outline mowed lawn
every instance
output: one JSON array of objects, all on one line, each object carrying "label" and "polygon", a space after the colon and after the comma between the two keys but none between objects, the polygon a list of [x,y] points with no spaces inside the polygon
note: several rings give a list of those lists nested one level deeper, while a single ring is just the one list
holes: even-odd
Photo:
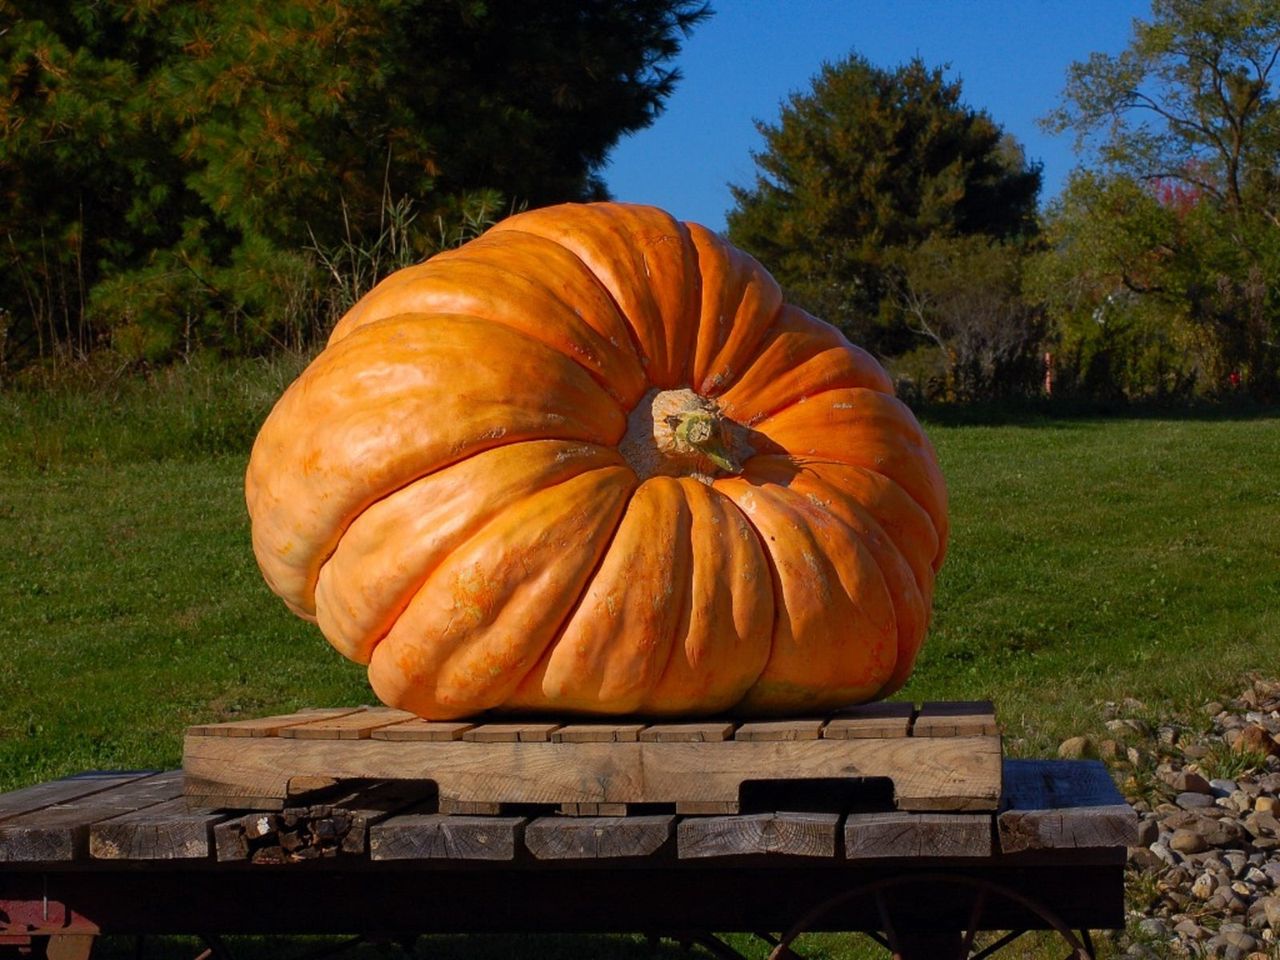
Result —
[{"label": "mowed lawn", "polygon": [[[234,376],[204,370],[110,393],[0,394],[0,723],[0,790],[90,768],[152,768],[178,765],[182,729],[192,722],[249,716],[305,706],[372,702],[362,670],[338,657],[311,626],[293,618],[265,587],[252,558],[241,484],[249,439],[289,372],[288,364]],[[954,536],[937,592],[933,630],[904,696],[919,700],[987,697],[995,700],[1013,754],[1049,756],[1063,737],[1101,729],[1100,702],[1135,695],[1153,715],[1191,711],[1206,698],[1232,692],[1245,672],[1280,673],[1280,410],[1270,414],[1093,418],[1022,417],[1001,425],[926,421],[950,485]]]}]

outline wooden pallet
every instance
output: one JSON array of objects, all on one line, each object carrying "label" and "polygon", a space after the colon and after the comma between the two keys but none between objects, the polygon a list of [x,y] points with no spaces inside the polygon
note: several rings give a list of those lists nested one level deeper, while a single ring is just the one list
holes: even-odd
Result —
[{"label": "wooden pallet", "polygon": [[[740,813],[747,794],[763,795],[762,807],[807,810],[803,796],[845,796],[846,808],[859,802],[840,787],[854,785],[885,797],[885,807],[908,811],[995,811],[1001,796],[1001,744],[992,704],[878,702],[820,718],[753,722],[727,720],[669,723],[605,722],[429,722],[386,707],[335,709],[191,727],[184,743],[185,794],[192,804],[209,808],[280,810],[295,796],[353,781],[406,780],[428,782],[438,790],[437,813],[495,814],[533,805],[580,816],[652,813],[723,815]],[[780,784],[793,794],[769,792]]]}]

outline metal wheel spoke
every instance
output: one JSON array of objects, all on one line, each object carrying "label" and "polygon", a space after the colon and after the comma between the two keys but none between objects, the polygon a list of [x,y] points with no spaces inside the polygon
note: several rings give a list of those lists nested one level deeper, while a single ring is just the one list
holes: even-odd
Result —
[{"label": "metal wheel spoke", "polygon": [[980,888],[974,900],[959,954],[960,960],[969,957],[986,902],[988,892],[986,888]]},{"label": "metal wheel spoke", "polygon": [[886,902],[882,891],[876,890],[875,900],[880,921],[892,952],[895,958],[900,958],[901,950],[897,935],[890,918]]},{"label": "metal wheel spoke", "polygon": [[997,952],[1010,943],[1024,935],[1026,931],[1018,930],[1020,931],[1010,931],[977,953],[972,956],[969,960],[983,960]]},{"label": "metal wheel spoke", "polygon": [[886,949],[891,949],[889,942],[878,932],[874,931],[864,931],[864,934]]},{"label": "metal wheel spoke", "polygon": [[1079,937],[1085,949],[1087,957],[1091,960],[1096,957],[1096,951],[1089,930],[1082,928],[1079,932]]}]

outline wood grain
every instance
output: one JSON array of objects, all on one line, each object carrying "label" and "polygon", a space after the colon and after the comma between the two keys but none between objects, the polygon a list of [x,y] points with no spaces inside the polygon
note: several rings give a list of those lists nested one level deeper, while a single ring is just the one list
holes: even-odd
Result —
[{"label": "wood grain", "polygon": [[809,857],[835,857],[840,815],[809,813],[765,813],[750,815],[715,817],[698,817],[681,820],[677,828],[678,857],[682,859],[768,854]]},{"label": "wood grain", "polygon": [[525,829],[524,840],[527,847],[537,859],[547,860],[628,858],[653,855],[666,844],[672,834],[675,816],[585,817],[573,819],[561,817],[543,817],[531,821]]},{"label": "wood grain", "polygon": [[734,739],[742,741],[779,741],[812,740],[817,739],[821,736],[824,723],[823,719],[803,719],[797,720],[750,722],[741,724],[734,732]]},{"label": "wood grain", "polygon": [[993,817],[987,814],[908,813],[896,812],[850,814],[844,826],[845,859],[988,857],[993,853]]},{"label": "wood grain", "polygon": [[373,739],[390,740],[394,741],[409,740],[434,742],[460,740],[467,731],[474,728],[475,724],[455,721],[429,721],[418,718],[409,720],[382,727],[372,731],[370,735]]},{"label": "wood grain", "polygon": [[89,827],[94,823],[177,798],[181,795],[181,774],[177,770],[133,780],[108,790],[80,797],[0,821],[0,862],[68,861],[86,855]]},{"label": "wood grain", "polygon": [[366,709],[361,707],[353,708],[331,708],[309,709],[293,713],[261,718],[255,718],[211,724],[195,725],[187,728],[186,735],[230,737],[273,737],[279,735],[280,731],[290,726],[312,722],[319,719],[334,718],[360,712]]},{"label": "wood grain", "polygon": [[477,726],[463,733],[462,740],[478,743],[536,742],[549,741],[553,732],[561,725],[554,723],[491,723]]},{"label": "wood grain", "polygon": [[735,726],[732,722],[708,722],[706,723],[676,723],[651,725],[642,730],[639,735],[639,739],[644,742],[671,742],[676,743],[699,742],[716,742],[731,739]]},{"label": "wood grain", "polygon": [[213,852],[212,831],[215,825],[227,819],[229,814],[212,810],[191,810],[181,797],[94,823],[89,827],[89,854],[91,858],[103,860],[188,860],[209,858]]},{"label": "wood grain", "polygon": [[1124,801],[1103,764],[1099,761],[1067,760],[1007,760],[1004,765],[1004,809],[996,819],[1001,852],[1010,853],[1039,849],[1128,847],[1137,844],[1138,816]]},{"label": "wood grain", "polygon": [[434,814],[406,814],[391,818],[371,828],[369,838],[370,858],[375,861],[408,860],[474,860],[509,861],[515,858],[526,820],[520,817],[475,817]]},{"label": "wood grain", "polygon": [[417,719],[411,712],[383,707],[379,707],[341,716],[321,718],[305,723],[286,726],[279,731],[279,735],[286,738],[311,739],[359,739],[368,737],[379,728],[407,720]]},{"label": "wood grain", "polygon": [[0,821],[57,804],[100,793],[147,776],[153,775],[156,771],[137,771],[133,772],[89,772],[70,777],[38,784],[6,793],[0,794]]},{"label": "wood grain", "polygon": [[337,779],[416,779],[436,781],[441,796],[460,801],[504,803],[737,803],[740,785],[747,780],[887,777],[893,781],[899,809],[995,810],[1000,798],[1001,753],[999,737],[900,738],[776,741],[648,741],[649,727],[632,743],[414,741],[386,742],[374,738],[348,741],[314,741],[263,737],[233,742],[225,737],[187,736],[183,755],[190,796],[284,797],[290,776],[328,776]]},{"label": "wood grain", "polygon": [[936,701],[923,703],[914,720],[911,735],[917,737],[938,737],[998,735],[999,731],[993,704],[989,701]]},{"label": "wood grain", "polygon": [[551,736],[552,742],[635,742],[644,728],[644,724],[597,723],[568,724],[555,731]]},{"label": "wood grain", "polygon": [[913,704],[908,702],[885,701],[848,708],[831,717],[822,731],[825,738],[837,739],[884,738],[905,737],[909,735],[914,709]]}]

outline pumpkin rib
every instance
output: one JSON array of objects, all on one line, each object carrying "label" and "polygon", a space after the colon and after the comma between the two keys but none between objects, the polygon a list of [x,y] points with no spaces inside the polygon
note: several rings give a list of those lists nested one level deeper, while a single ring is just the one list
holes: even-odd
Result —
[{"label": "pumpkin rib", "polygon": [[503,233],[520,234],[554,244],[579,263],[585,275],[589,276],[612,305],[617,314],[622,320],[622,325],[627,334],[631,348],[643,367],[646,366],[646,354],[644,348],[630,319],[614,294],[577,252],[553,238],[516,227],[504,226]]},{"label": "pumpkin rib", "polygon": [[[873,699],[892,674],[897,654],[896,610],[880,569],[855,533],[837,518],[787,491],[773,492],[742,476],[718,480],[714,486],[736,503],[759,536],[771,574],[775,610],[773,640],[765,668],[737,706],[742,709],[767,713],[826,708]],[[840,660],[840,652],[859,654],[864,677],[841,676],[835,671],[851,667]],[[842,532],[843,542],[855,545],[851,552],[822,550],[822,543]],[[824,656],[819,664],[801,652],[810,644],[822,646]],[[839,652],[832,638],[850,637]],[[871,579],[864,585],[860,579],[863,572]],[[858,583],[853,589],[847,581],[851,577]],[[890,654],[895,661],[882,662]],[[883,609],[871,610],[872,602]]]},{"label": "pumpkin rib", "polygon": [[[519,499],[599,466],[624,464],[617,451],[600,445],[540,438],[501,446],[477,453],[409,483],[366,507],[347,527],[317,576],[316,601],[318,623],[329,642],[349,659],[367,664],[371,653],[428,578],[450,553]],[[475,489],[479,504],[467,495]]]},{"label": "pumpkin rib", "polygon": [[898,544],[857,497],[812,471],[807,471],[788,462],[775,459],[770,463],[757,462],[743,474],[751,481],[779,487],[792,495],[802,497],[817,509],[825,511],[850,529],[866,548],[879,569],[895,611],[898,642],[894,670],[886,684],[894,689],[900,688],[910,673],[927,628],[927,608],[926,593],[931,593],[932,581],[926,589]]},{"label": "pumpkin rib", "polygon": [[[948,528],[946,495],[936,453],[907,407],[895,397],[865,388],[845,388],[819,393],[825,400],[797,402],[756,425],[751,442],[758,453],[798,455],[867,467],[896,480],[932,517],[941,542],[946,543]],[[826,398],[832,394],[848,394],[848,399]]]},{"label": "pumpkin rib", "polygon": [[753,427],[794,404],[831,389],[865,388],[890,395],[894,393],[892,381],[871,354],[848,341],[838,329],[791,304],[784,303],[748,365],[720,395],[718,401],[725,413],[748,427]]},{"label": "pumpkin rib", "polygon": [[[651,384],[666,390],[676,388],[688,381],[688,360],[696,330],[696,308],[688,287],[697,287],[697,304],[701,301],[700,287],[701,279],[687,226],[658,208],[623,203],[592,203],[552,206],[518,214],[493,226],[491,233],[518,229],[551,239],[575,253],[611,293],[640,344],[640,355]],[[650,254],[664,254],[673,241],[679,248],[676,257],[660,256],[651,264]]]},{"label": "pumpkin rib", "polygon": [[695,223],[685,223],[701,281],[697,326],[695,330],[693,356],[688,378],[690,387],[701,396],[712,397],[723,393],[753,362],[761,345],[773,328],[785,305],[781,288],[756,259],[729,244],[707,228]]},{"label": "pumpkin rib", "polygon": [[[508,327],[555,350],[582,366],[626,411],[632,407],[649,386],[633,340],[617,340],[629,326],[592,273],[560,245],[526,232],[509,231],[479,238],[458,250],[448,251],[407,271],[413,274],[394,283],[385,281],[361,299],[359,315],[354,307],[335,329],[333,337],[340,341],[358,329],[385,317],[404,314],[473,316]],[[576,291],[563,279],[559,290],[544,278],[556,257],[581,265]],[[583,286],[595,291],[598,301],[586,314],[565,293],[581,294]],[[527,247],[550,246],[560,254]],[[615,324],[598,314],[613,313]]]},{"label": "pumpkin rib", "polygon": [[622,713],[635,711],[660,677],[688,600],[692,556],[685,532],[691,524],[691,514],[676,478],[655,476],[639,483],[631,492],[606,549],[536,667],[524,677],[508,702],[509,708],[557,709],[571,712]]},{"label": "pumpkin rib", "polygon": [[[761,674],[771,652],[773,633],[773,587],[765,549],[756,530],[733,501],[713,487],[687,477],[679,479],[692,515],[691,536],[706,538],[709,532],[721,540],[708,550],[705,543],[693,543],[687,598],[674,642],[670,646],[666,663],[642,702],[642,712],[653,715],[683,715],[731,710]],[[768,629],[753,651],[749,629],[743,630],[738,619],[746,620],[746,625],[768,621]],[[698,637],[729,621],[738,641],[728,649],[725,635]],[[713,697],[706,690],[712,678],[723,681],[724,671],[732,671],[726,691]],[[728,616],[716,616],[715,602],[723,602],[726,585],[731,609]],[[734,532],[747,544],[741,553],[732,549]],[[751,588],[762,572],[767,582],[767,589]],[[740,612],[737,603],[745,598],[748,609]],[[723,516],[719,520],[709,515],[718,510]],[[739,580],[745,581],[737,591],[732,586]],[[700,514],[706,512],[707,518],[699,524]],[[724,549],[726,535],[730,549]],[[697,690],[687,689],[696,682]],[[736,531],[727,528],[736,523]]]},{"label": "pumpkin rib", "polygon": [[[928,512],[911,494],[891,477],[867,467],[848,464],[828,459],[789,457],[782,455],[763,455],[752,460],[776,460],[788,462],[801,469],[810,470],[830,484],[837,487],[842,485],[836,480],[823,475],[828,469],[861,473],[877,483],[882,483],[899,494],[901,498],[918,516],[919,523],[925,526],[933,545],[927,560],[923,564],[910,562],[921,590],[932,591],[932,580],[937,571],[937,557],[941,548],[939,538],[932,518]],[[904,530],[902,538],[891,536],[896,544],[900,539],[916,542],[899,518],[885,518],[874,506],[863,503],[864,508],[888,531],[892,528]]]},{"label": "pumpkin rib", "polygon": [[[328,560],[349,523],[372,503],[410,483],[476,453],[522,439],[555,439],[615,446],[625,427],[625,415],[578,364],[518,332],[479,318],[435,315],[429,344],[421,339],[421,325],[406,331],[404,317],[388,318],[360,328],[316,360],[277,403],[255,441],[246,477],[246,497],[251,515],[255,553],[271,588],[314,617],[314,586],[321,565]],[[514,399],[491,401],[472,426],[447,423],[431,442],[406,443],[401,434],[422,421],[417,408],[459,407],[466,396],[424,382],[424,357],[434,357],[438,366],[453,367],[464,358],[471,362],[471,382],[482,379],[475,351],[449,343],[457,358],[438,356],[444,348],[443,329],[465,339],[482,335],[487,345],[518,340],[521,359],[541,370],[545,379],[553,369],[552,356],[562,360],[560,389],[552,394],[562,398],[563,415],[529,402],[524,423],[512,431],[522,392],[532,395],[542,387],[509,377],[505,382]],[[363,352],[392,365],[405,381],[394,391],[370,391],[340,400],[340,393],[325,382]],[[385,481],[369,483],[368,447],[343,440],[344,436],[380,439],[387,462],[378,466],[391,474]],[[288,561],[297,537],[304,539],[309,528],[318,528],[302,564]],[[419,334],[420,342],[397,360],[386,359],[392,348],[403,345],[405,333]],[[291,431],[292,422],[304,415],[319,426],[304,432]],[[349,489],[347,500],[335,508],[328,503],[335,487]],[[595,436],[578,412],[605,418]],[[350,464],[332,458],[334,449],[343,451],[352,464],[360,462],[360,484]],[[386,430],[389,403],[395,402],[400,424]],[[258,479],[259,470],[288,490],[272,489]],[[551,420],[559,418],[559,428],[569,427],[578,416],[578,430],[551,430]],[[325,497],[307,493],[324,479]],[[583,400],[575,403],[570,395],[584,392]],[[384,429],[360,428],[366,422]],[[595,391],[596,403],[584,399]],[[368,373],[364,382],[379,382]]]},{"label": "pumpkin rib", "polygon": [[[369,679],[383,702],[444,720],[502,706],[554,640],[613,535],[623,506],[635,488],[635,476],[625,465],[594,469],[535,493],[493,519],[451,554],[424,584],[389,633],[374,647],[369,664]],[[570,531],[585,535],[570,544]],[[554,540],[545,535],[548,529],[559,534]],[[562,523],[548,525],[547,516]]]}]

